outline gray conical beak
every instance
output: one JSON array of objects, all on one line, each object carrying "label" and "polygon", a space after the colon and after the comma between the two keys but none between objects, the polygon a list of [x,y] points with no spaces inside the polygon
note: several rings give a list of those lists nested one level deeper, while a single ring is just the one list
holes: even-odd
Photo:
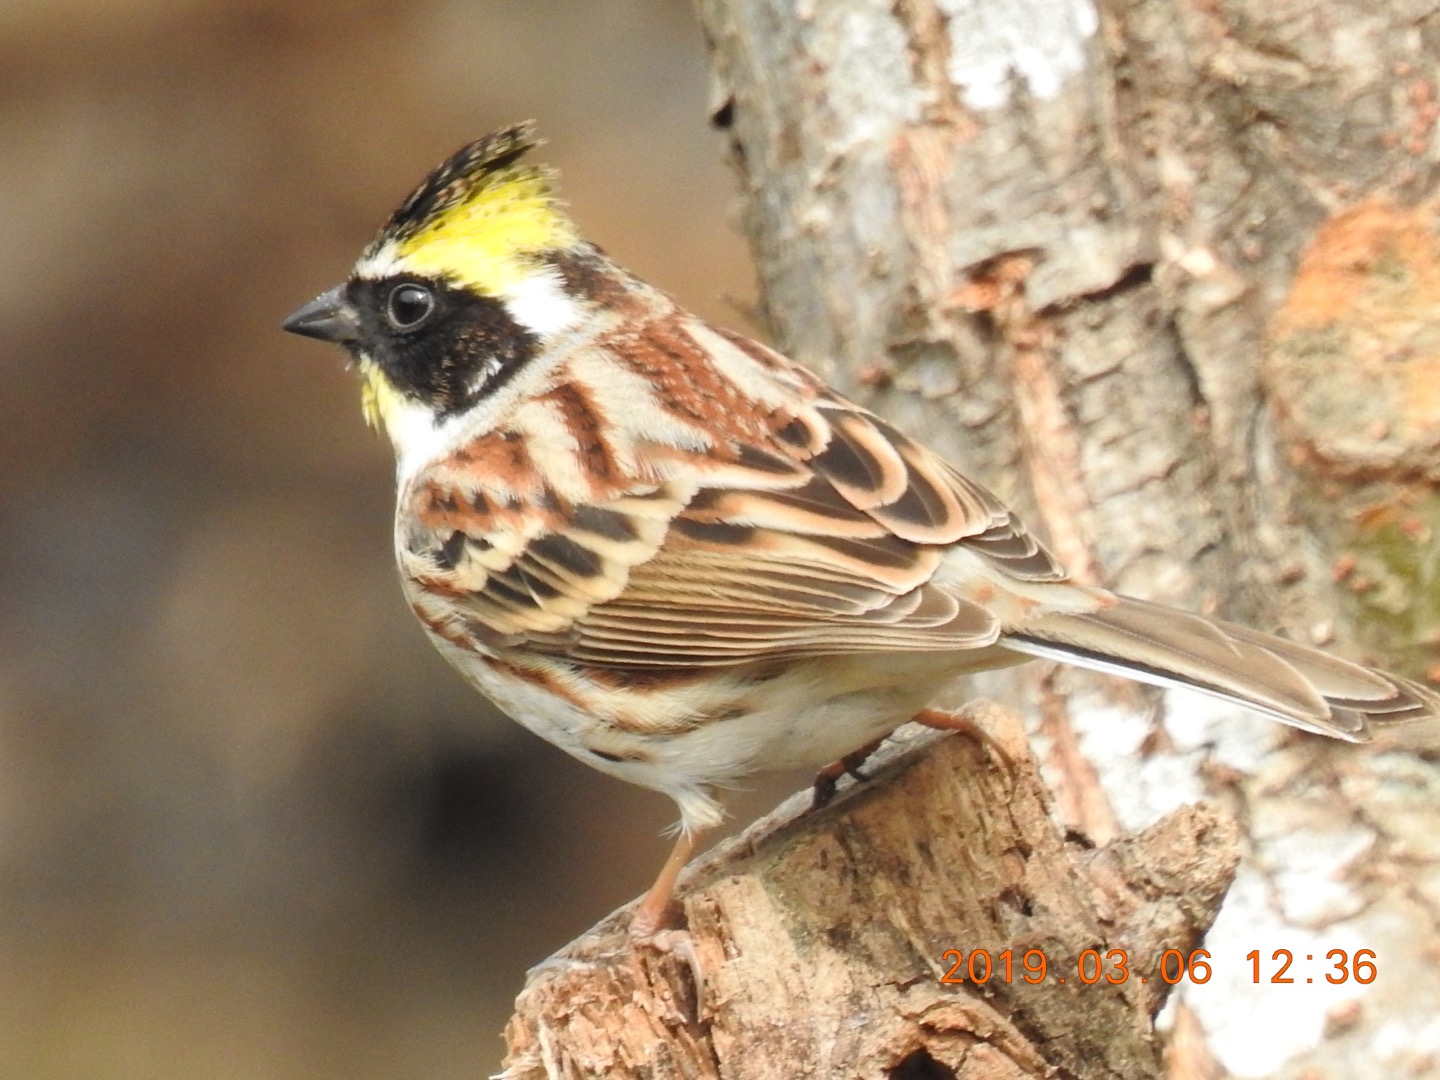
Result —
[{"label": "gray conical beak", "polygon": [[332,289],[296,310],[282,324],[283,329],[293,333],[343,345],[355,343],[359,339],[360,329],[358,314],[345,298],[343,285]]}]

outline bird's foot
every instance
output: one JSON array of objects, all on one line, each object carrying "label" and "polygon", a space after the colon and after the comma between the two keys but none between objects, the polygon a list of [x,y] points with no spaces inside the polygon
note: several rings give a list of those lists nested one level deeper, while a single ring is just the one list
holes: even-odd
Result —
[{"label": "bird's foot", "polygon": [[812,787],[812,807],[818,809],[831,801],[836,793],[839,778],[844,775],[848,775],[858,782],[866,782],[870,777],[860,769],[866,759],[879,747],[884,739],[878,739],[845,756],[820,770],[817,774]]},{"label": "bird's foot", "polygon": [[956,712],[934,709],[925,709],[915,715],[913,721],[929,728],[960,734],[979,744],[1002,768],[1013,783],[1016,774],[1016,764],[1010,754],[982,727],[978,724],[963,710]]}]

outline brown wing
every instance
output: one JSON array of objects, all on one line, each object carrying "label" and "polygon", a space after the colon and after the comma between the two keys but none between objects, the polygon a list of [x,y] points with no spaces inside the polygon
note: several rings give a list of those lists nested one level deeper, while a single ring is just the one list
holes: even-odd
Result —
[{"label": "brown wing", "polygon": [[869,413],[837,398],[821,396],[782,421],[766,446],[743,445],[693,458],[679,480],[631,485],[624,493],[577,506],[544,496],[516,507],[489,507],[484,522],[456,496],[431,497],[427,530],[410,542],[406,570],[498,636],[583,663],[632,667],[737,663],[766,658],[856,652],[938,650],[981,647],[997,640],[1000,626],[987,610],[932,581],[950,544],[967,544],[1016,577],[1038,581],[1064,578],[1054,561],[991,495]]},{"label": "brown wing", "polygon": [[935,453],[907,438],[880,418],[828,393],[777,431],[778,440],[851,506],[863,511],[897,537],[920,544],[962,544],[991,560],[1013,578],[1035,582],[1067,580],[1068,575],[1006,506]]}]

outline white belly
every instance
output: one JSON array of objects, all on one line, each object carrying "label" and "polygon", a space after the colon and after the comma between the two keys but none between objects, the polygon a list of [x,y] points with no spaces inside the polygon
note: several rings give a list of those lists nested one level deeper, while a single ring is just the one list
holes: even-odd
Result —
[{"label": "white belly", "polygon": [[768,678],[755,679],[753,671],[716,669],[702,682],[643,688],[599,688],[579,672],[573,674],[574,700],[566,700],[532,681],[519,680],[477,660],[474,654],[438,643],[443,653],[483,692],[520,724],[602,772],[670,795],[680,807],[683,827],[696,831],[718,823],[723,813],[709,792],[763,772],[797,769],[818,769],[891,732],[932,701],[955,674],[1025,659],[1005,650],[980,650],[964,653],[904,653],[836,656],[789,662]]}]

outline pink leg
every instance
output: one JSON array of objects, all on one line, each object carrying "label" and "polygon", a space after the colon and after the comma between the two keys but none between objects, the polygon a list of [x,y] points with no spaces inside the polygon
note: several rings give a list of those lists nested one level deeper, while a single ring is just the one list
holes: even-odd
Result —
[{"label": "pink leg", "polygon": [[954,732],[967,736],[982,746],[990,755],[996,759],[1013,781],[1015,773],[1015,764],[1013,759],[990,735],[963,712],[950,712],[934,709],[924,709],[912,718],[914,722],[935,729]]},{"label": "pink leg", "polygon": [[677,879],[695,849],[696,836],[682,829],[659,875],[638,906],[632,918],[629,934],[633,941],[643,941],[653,938],[661,931],[672,927],[675,921],[672,900]]}]

